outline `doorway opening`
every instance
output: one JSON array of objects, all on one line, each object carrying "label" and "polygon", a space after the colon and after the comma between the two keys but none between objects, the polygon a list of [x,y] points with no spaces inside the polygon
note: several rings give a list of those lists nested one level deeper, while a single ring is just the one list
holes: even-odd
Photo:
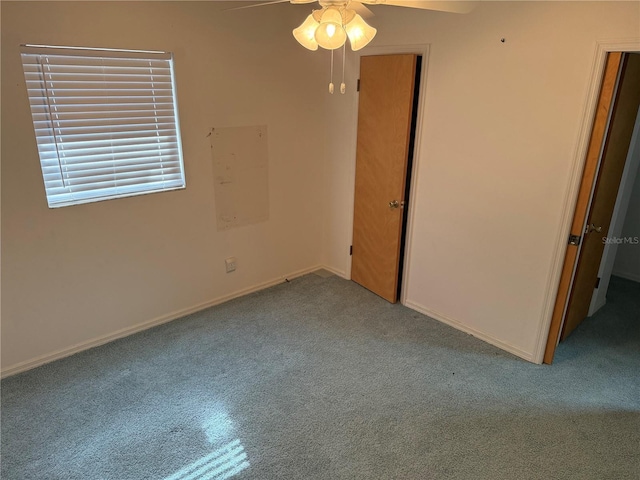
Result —
[{"label": "doorway opening", "polygon": [[401,299],[401,294],[403,282],[408,220],[408,202],[410,198],[411,189],[416,138],[416,132],[418,116],[420,87],[422,67],[422,56],[417,56],[413,102],[413,107],[410,136],[408,158],[405,187],[405,207],[403,210],[402,228],[399,261],[398,284],[396,297]]},{"label": "doorway opening", "polygon": [[640,104],[640,90],[636,89],[640,81],[640,53],[610,52],[607,57],[588,149],[562,272],[543,360],[550,364],[559,341],[565,339],[587,316],[599,287],[602,258],[608,239],[619,233],[618,226],[612,222],[614,209],[622,201],[620,186],[629,170],[628,156],[633,150],[632,141]]}]

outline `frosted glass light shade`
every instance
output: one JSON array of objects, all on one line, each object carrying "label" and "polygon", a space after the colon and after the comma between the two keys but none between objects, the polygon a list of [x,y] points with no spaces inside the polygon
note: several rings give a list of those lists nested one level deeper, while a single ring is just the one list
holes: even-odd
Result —
[{"label": "frosted glass light shade", "polygon": [[352,50],[355,51],[359,50],[366,46],[375,36],[378,30],[367,24],[359,14],[355,14],[354,18],[344,27],[349,38]]},{"label": "frosted glass light shade", "polygon": [[318,43],[315,39],[315,34],[319,24],[311,13],[303,23],[292,32],[295,39],[304,47],[310,50],[314,51],[318,49]]},{"label": "frosted glass light shade", "polygon": [[319,46],[326,49],[333,50],[342,46],[346,41],[347,35],[342,25],[342,15],[338,9],[329,7],[322,15],[318,28],[316,29],[314,37]]}]

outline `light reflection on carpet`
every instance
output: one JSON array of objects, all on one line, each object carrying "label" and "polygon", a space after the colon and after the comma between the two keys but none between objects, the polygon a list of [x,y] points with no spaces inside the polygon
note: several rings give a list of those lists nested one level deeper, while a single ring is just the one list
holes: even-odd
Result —
[{"label": "light reflection on carpet", "polygon": [[167,477],[163,480],[222,480],[227,479],[237,474],[250,466],[244,448],[239,440],[234,440],[223,447],[205,456]]}]

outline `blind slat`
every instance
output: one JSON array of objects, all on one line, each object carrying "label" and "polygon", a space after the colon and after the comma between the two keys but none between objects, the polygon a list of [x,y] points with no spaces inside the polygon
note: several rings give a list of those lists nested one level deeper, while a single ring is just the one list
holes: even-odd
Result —
[{"label": "blind slat", "polygon": [[[135,138],[144,141],[144,139],[153,137],[154,138],[158,137],[162,138],[169,137],[173,140],[177,141],[175,130],[164,128],[150,129],[141,129],[124,132],[94,132],[82,134],[66,134],[67,138],[72,142],[80,142],[90,144],[109,141],[130,140],[132,135],[135,134]],[[38,144],[48,144],[46,139],[38,139]]]},{"label": "blind slat", "polygon": [[87,158],[89,162],[93,160],[98,160],[107,155],[112,155],[116,158],[126,157],[130,154],[140,155],[143,152],[161,152],[165,150],[177,150],[172,146],[176,145],[174,141],[161,141],[161,139],[153,139],[151,142],[140,139],[135,139],[139,141],[124,143],[110,142],[105,145],[88,146],[84,142],[80,142],[58,145],[58,154],[67,161],[71,161],[74,157]]},{"label": "blind slat", "polygon": [[180,178],[179,172],[152,172],[147,175],[104,175],[92,177],[89,179],[70,179],[67,183],[67,187],[73,191],[77,191],[110,187],[114,187],[126,185],[132,185],[136,183],[146,183],[164,181],[176,180]]},{"label": "blind slat", "polygon": [[[103,169],[110,168],[113,170],[129,166],[135,166],[142,167],[148,164],[158,165],[159,163],[155,157],[140,157],[132,161],[129,158],[125,159],[111,161],[107,160],[100,162],[90,163],[64,164],[60,166],[56,163],[55,168],[69,174],[73,174],[75,172],[89,172],[93,170],[97,171]],[[165,168],[170,168],[180,163],[176,152],[174,156],[167,155],[161,163]],[[54,168],[54,165],[47,167],[50,168]]]}]

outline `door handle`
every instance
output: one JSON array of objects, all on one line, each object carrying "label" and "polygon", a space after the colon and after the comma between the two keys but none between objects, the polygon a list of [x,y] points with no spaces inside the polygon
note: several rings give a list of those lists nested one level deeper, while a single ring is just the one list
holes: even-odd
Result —
[{"label": "door handle", "polygon": [[400,205],[398,201],[397,200],[393,200],[388,203],[390,209],[395,209],[399,207]]},{"label": "door handle", "polygon": [[602,230],[602,226],[597,226],[597,227],[593,224],[592,224],[587,227],[587,233],[596,232],[600,233]]}]

